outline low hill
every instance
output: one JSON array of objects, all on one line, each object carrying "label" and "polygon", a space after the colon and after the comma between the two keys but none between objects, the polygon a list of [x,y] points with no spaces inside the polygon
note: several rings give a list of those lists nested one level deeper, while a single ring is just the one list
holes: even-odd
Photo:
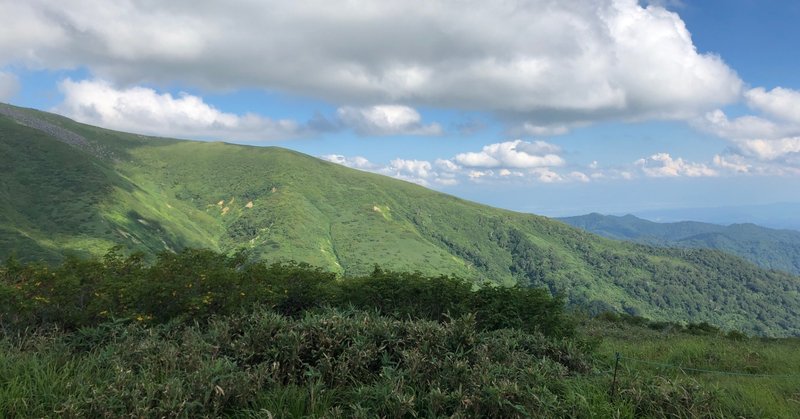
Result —
[{"label": "low hill", "polygon": [[497,209],[452,197],[406,182],[350,169],[285,149],[163,139],[118,132],[80,124],[57,115],[0,104],[0,258],[14,254],[22,260],[62,261],[66,255],[100,256],[117,244],[129,251],[141,251],[152,258],[156,253],[197,247],[229,254],[242,250],[253,259],[268,261],[296,260],[347,276],[370,273],[376,263],[387,269],[432,274],[453,274],[477,281],[545,287],[552,293],[565,295],[570,303],[596,311],[611,309],[660,320],[707,321],[724,328],[735,328],[759,334],[800,335],[800,279],[792,275],[762,270],[744,260],[715,251],[659,248],[605,239],[544,217]]},{"label": "low hill", "polygon": [[779,270],[797,275],[800,274],[800,232],[792,230],[779,230],[762,227],[754,224],[734,224],[727,226],[698,222],[656,223],[630,215],[622,216],[608,216],[594,213],[582,216],[560,218],[559,220],[592,233],[613,239],[626,240],[657,246],[716,249],[742,257],[763,268]]}]

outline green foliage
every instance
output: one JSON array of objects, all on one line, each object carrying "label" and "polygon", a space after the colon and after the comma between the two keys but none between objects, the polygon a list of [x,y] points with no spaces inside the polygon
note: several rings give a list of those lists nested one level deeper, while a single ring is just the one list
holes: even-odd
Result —
[{"label": "green foliage", "polygon": [[440,322],[396,320],[361,311],[331,310],[294,319],[259,308],[247,315],[216,318],[203,327],[173,323],[153,327],[116,323],[68,334],[47,333],[0,340],[4,354],[0,380],[10,384],[0,387],[0,414],[7,416],[46,416],[51,415],[104,417],[137,416],[215,416],[223,414],[287,416],[358,416],[425,417],[453,416],[523,417],[554,414],[562,417],[570,407],[561,396],[569,391],[560,381],[590,371],[589,357],[564,341],[551,341],[541,335],[511,330],[480,332],[471,316]]},{"label": "green foliage", "polygon": [[[167,251],[148,264],[140,254],[125,256],[117,248],[100,260],[69,259],[57,267],[8,261],[0,270],[0,407],[0,416],[19,417],[167,417],[237,416],[242,417],[638,417],[791,417],[797,381],[756,377],[718,377],[636,363],[628,358],[693,368],[750,373],[799,375],[797,340],[768,340],[720,330],[706,323],[684,325],[654,321],[624,313],[604,312],[592,320],[583,319],[576,330],[576,318],[564,312],[564,302],[542,289],[487,286],[473,290],[473,284],[454,277],[392,272],[374,266],[372,274],[348,279],[305,264],[248,262],[245,253],[228,256],[206,250]],[[615,350],[625,354],[614,400],[609,396],[611,356]]]},{"label": "green foliage", "polygon": [[[269,264],[301,261],[348,278],[369,276],[376,261],[389,272],[420,272],[424,277],[455,276],[474,282],[545,288],[574,308],[592,305],[595,312],[609,309],[662,321],[705,322],[726,329],[739,329],[750,334],[781,336],[800,334],[800,283],[795,276],[761,270],[723,253],[695,250],[670,250],[605,240],[543,217],[495,209],[434,192],[405,182],[332,164],[284,149],[150,138],[87,126],[54,115],[2,105],[27,118],[0,116],[0,231],[0,260],[15,252],[23,261],[63,262],[70,256],[102,256],[108,248],[120,244],[125,252],[141,252],[143,260],[152,263],[161,252],[200,247],[231,256],[244,248],[249,258]],[[184,289],[156,282],[153,305],[166,304],[165,311],[199,313],[217,310],[214,306],[236,305],[234,300],[205,300],[223,285],[222,272],[208,272],[209,278],[182,278]],[[83,145],[71,145],[50,131],[36,128],[41,121],[82,138]],[[156,315],[152,307],[142,306],[139,313],[129,306],[126,313]],[[178,307],[168,301],[173,292],[186,297]],[[306,289],[286,286],[282,291],[301,294]]]},{"label": "green foliage", "polygon": [[400,273],[385,271],[377,266],[370,276],[337,279],[336,275],[306,264],[288,263],[247,263],[243,254],[228,256],[206,250],[188,249],[178,253],[162,252],[151,266],[145,265],[141,254],[123,256],[115,248],[101,260],[69,259],[55,268],[32,264],[23,265],[11,259],[0,271],[0,322],[14,328],[52,324],[71,330],[99,324],[109,319],[130,319],[144,323],[165,323],[171,321],[204,321],[213,316],[237,313],[258,304],[285,315],[298,316],[307,311],[325,306],[356,307],[399,319],[425,319],[441,322],[467,315],[475,315],[480,330],[512,328],[554,336],[570,336],[574,327],[565,313],[563,300],[551,298],[547,292],[539,289],[486,287],[473,292],[471,283],[448,276],[428,277],[418,273]]},{"label": "green foliage", "polygon": [[369,276],[343,280],[339,285],[340,289],[338,305],[349,305],[365,309],[375,309],[384,314],[399,318],[426,318],[439,321],[443,321],[453,316],[459,316],[469,312],[471,305],[472,284],[458,278],[445,276],[427,277],[420,272],[410,273],[398,273],[384,270],[377,266]]},{"label": "green foliage", "polygon": [[728,226],[688,221],[672,223],[656,223],[628,215],[622,217],[601,215],[595,213],[582,216],[560,218],[559,220],[593,233],[610,238],[658,246],[715,249],[741,257],[765,269],[774,269],[800,276],[800,232],[789,230],[779,230],[762,227],[752,224],[736,224]]},{"label": "green foliage", "polygon": [[797,374],[798,340],[748,340],[743,343],[709,335],[698,336],[685,332],[658,332],[623,322],[585,321],[580,333],[588,337],[599,333],[606,337],[599,347],[571,338],[555,338],[511,328],[483,332],[472,314],[441,321],[403,320],[357,309],[310,311],[298,317],[283,316],[266,307],[257,308],[231,316],[214,316],[204,323],[171,322],[149,325],[134,321],[114,321],[70,331],[41,328],[5,334],[0,340],[0,415],[6,417],[209,417],[213,416],[260,417],[680,417],[792,417],[795,412],[797,378],[792,381],[754,377],[728,377],[660,368],[623,359],[618,375],[616,397],[610,398],[609,351],[619,350],[629,357],[688,367],[770,374],[782,373]]},{"label": "green foliage", "polygon": [[704,325],[677,325],[656,329],[652,327],[653,322],[632,317],[603,315],[583,322],[578,328],[577,334],[589,340],[602,338],[597,349],[597,358],[607,370],[613,367],[615,353],[622,353],[618,378],[625,408],[637,417],[713,417],[792,418],[797,416],[797,406],[800,400],[800,340],[796,338],[772,339],[749,337],[737,331],[727,332],[707,330]]}]

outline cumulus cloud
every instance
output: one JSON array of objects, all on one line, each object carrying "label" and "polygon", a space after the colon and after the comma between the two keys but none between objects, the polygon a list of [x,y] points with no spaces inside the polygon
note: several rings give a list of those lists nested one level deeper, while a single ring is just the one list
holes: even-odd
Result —
[{"label": "cumulus cloud", "polygon": [[404,159],[399,158],[391,160],[387,165],[376,164],[361,156],[349,157],[339,154],[320,155],[321,159],[353,168],[381,174],[419,184],[423,186],[448,186],[458,184],[461,168],[448,160],[438,159],[432,162],[426,160]]},{"label": "cumulus cloud", "polygon": [[564,159],[559,155],[562,151],[557,145],[541,141],[527,142],[521,140],[485,145],[480,152],[461,153],[449,159],[439,158],[432,161],[400,158],[391,160],[388,164],[382,165],[374,164],[362,158],[351,158],[341,155],[325,155],[323,159],[351,167],[363,169],[428,186],[448,186],[465,182],[516,182],[520,183],[533,182],[545,183],[562,182],[587,182],[592,179],[580,170],[565,170],[559,174],[561,166],[565,165]]},{"label": "cumulus cloud", "polygon": [[759,87],[750,90],[745,93],[748,105],[769,115],[791,123],[800,124],[800,92],[795,90],[779,87],[767,91],[763,88]]},{"label": "cumulus cloud", "polygon": [[718,109],[708,113],[701,118],[696,119],[692,122],[696,127],[714,134],[720,137],[732,140],[742,140],[756,138],[778,138],[790,132],[791,128],[784,125],[783,126],[762,117],[751,115],[746,115],[730,120],[722,110]]},{"label": "cumulus cloud", "polygon": [[720,109],[707,113],[704,117],[694,121],[694,125],[727,140],[731,141],[732,145],[726,152],[715,157],[715,164],[720,168],[739,173],[774,174],[797,173],[800,169],[800,91],[778,87],[768,91],[760,87],[748,90],[744,95],[748,105],[758,115],[746,115],[731,119]]},{"label": "cumulus cloud", "polygon": [[56,69],[86,67],[95,75],[122,85],[178,82],[220,89],[254,87],[306,95],[340,104],[363,106],[386,103],[486,111],[529,126],[534,131],[576,123],[610,119],[684,118],[739,99],[742,81],[718,56],[698,52],[682,19],[655,1],[645,8],[635,0],[445,0],[417,2],[402,0],[332,1],[328,0],[288,1],[273,0],[189,1],[151,2],[129,0],[97,3],[84,0],[32,0],[28,1],[0,1],[0,66],[12,63],[35,68]]},{"label": "cumulus cloud", "polygon": [[56,111],[79,121],[109,128],[140,133],[169,136],[216,138],[249,141],[254,141],[296,137],[303,135],[307,128],[292,120],[276,120],[252,114],[239,115],[223,112],[204,102],[202,98],[185,93],[175,96],[168,93],[159,93],[152,88],[136,87],[119,89],[104,81],[94,80],[74,81],[67,79],[60,83],[59,88],[64,96],[63,102],[57,106]]},{"label": "cumulus cloud", "polygon": [[427,125],[422,124],[420,114],[411,107],[399,105],[377,105],[368,107],[340,107],[337,111],[337,118],[343,125],[351,128],[360,135],[438,135],[442,133],[441,125],[435,123]]},{"label": "cumulus cloud", "polygon": [[679,177],[681,176],[694,177],[718,176],[718,172],[704,164],[700,163],[694,163],[686,161],[681,158],[674,158],[668,153],[658,153],[650,156],[650,157],[637,160],[634,164],[648,177]]},{"label": "cumulus cloud", "polygon": [[346,166],[352,168],[364,170],[371,170],[377,168],[377,165],[373,164],[367,159],[361,156],[347,157],[343,155],[337,154],[321,155],[320,158],[322,159],[331,162]]},{"label": "cumulus cloud", "polygon": [[456,165],[449,160],[437,159],[432,163],[425,160],[394,159],[385,167],[377,171],[386,175],[420,184],[424,186],[450,186],[458,184],[463,175],[462,168]]},{"label": "cumulus cloud", "polygon": [[427,186],[431,180],[436,180],[437,174],[432,170],[433,166],[429,161],[422,160],[393,159],[389,165],[383,168],[380,172],[394,177]]},{"label": "cumulus cloud", "polygon": [[534,168],[536,169],[531,169],[530,174],[534,176],[538,181],[545,183],[550,183],[563,181],[564,179],[561,175],[547,168]]},{"label": "cumulus cloud", "polygon": [[771,140],[756,139],[739,141],[739,149],[746,155],[751,155],[763,160],[774,160],[792,154],[800,153],[800,137],[792,137],[790,138],[782,138]]},{"label": "cumulus cloud", "polygon": [[0,71],[0,101],[7,101],[13,97],[19,89],[19,83],[17,78],[14,74]]},{"label": "cumulus cloud", "polygon": [[532,168],[550,166],[560,166],[565,163],[562,157],[557,154],[561,151],[557,146],[543,141],[528,142],[518,139],[517,140],[491,144],[484,146],[480,152],[469,152],[456,155],[454,159],[456,163],[469,167],[477,167],[492,168],[496,167],[519,168]]},{"label": "cumulus cloud", "polygon": [[715,155],[713,159],[714,165],[724,170],[727,170],[739,173],[747,173],[751,172],[752,165],[747,162],[742,156],[738,155],[731,155],[727,156],[723,155]]}]

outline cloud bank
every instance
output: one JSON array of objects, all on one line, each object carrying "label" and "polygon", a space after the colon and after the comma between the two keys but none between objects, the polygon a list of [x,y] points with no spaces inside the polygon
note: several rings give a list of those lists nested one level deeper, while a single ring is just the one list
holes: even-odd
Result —
[{"label": "cloud bank", "polygon": [[789,174],[800,174],[800,91],[778,87],[769,91],[758,86],[743,93],[747,104],[756,114],[746,115],[731,119],[719,108],[692,122],[696,127],[731,141],[731,148],[713,158],[718,167],[742,173],[778,175]]},{"label": "cloud bank", "polygon": [[[175,96],[169,93],[161,93],[149,87],[118,88],[104,80],[89,80],[75,81],[68,79],[59,83],[59,88],[65,99],[53,110],[81,122],[119,130],[155,135],[256,142],[280,139],[288,139],[350,129],[360,135],[369,136],[410,135],[440,135],[443,131],[438,123],[424,124],[420,115],[414,108],[398,105],[379,105],[367,107],[340,107],[334,116],[329,118],[318,114],[305,123],[289,119],[274,119],[254,114],[239,115],[223,112],[208,104],[200,97],[186,93]],[[3,93],[4,75],[0,72],[0,99]],[[11,78],[11,88],[16,80]]]},{"label": "cloud bank", "polygon": [[649,157],[637,160],[634,164],[648,177],[700,177],[717,176],[718,172],[704,164],[689,162],[681,158],[674,158],[668,153],[657,153]]},{"label": "cloud bank", "polygon": [[366,136],[375,135],[379,136],[388,135],[440,135],[443,131],[440,125],[435,123],[427,125],[422,124],[420,114],[411,107],[399,105],[378,105],[374,106],[357,108],[348,106],[338,108],[337,113],[338,121],[345,126],[352,128],[357,134]]},{"label": "cloud bank", "polygon": [[205,103],[202,98],[185,93],[175,96],[168,93],[159,93],[149,88],[137,87],[118,89],[106,82],[86,80],[77,82],[67,79],[60,83],[59,88],[65,99],[54,111],[83,122],[119,130],[166,136],[218,138],[249,141],[290,138],[303,135],[307,128],[291,120],[276,120],[251,114],[238,115],[221,111]]},{"label": "cloud bank", "polygon": [[562,150],[556,145],[542,141],[529,142],[518,139],[484,146],[480,151],[461,153],[449,159],[438,158],[433,161],[397,158],[384,165],[375,164],[362,157],[346,157],[342,155],[326,155],[320,157],[326,160],[353,168],[375,172],[427,186],[450,186],[465,182],[534,182],[543,183],[566,182],[587,182],[591,180],[584,172],[573,170],[560,173],[555,170],[567,164],[561,155]]},{"label": "cloud bank", "polygon": [[[234,0],[223,2],[204,0],[159,2],[132,0],[96,3],[85,0],[1,0],[0,25],[5,31],[0,40],[0,66],[12,63],[35,69],[88,68],[94,76],[125,86],[176,82],[215,89],[258,88],[307,95],[341,105],[368,107],[386,103],[491,112],[530,133],[563,132],[568,125],[610,119],[687,118],[738,100],[743,82],[718,56],[698,53],[681,17],[655,3],[643,8],[636,0],[444,0],[417,2],[402,0],[333,1]],[[221,115],[218,124],[266,124],[266,130],[286,130],[279,121],[233,121]],[[362,120],[361,129],[368,133],[376,121],[372,113],[345,111],[346,116]],[[435,126],[419,125],[415,129],[436,131]],[[396,110],[372,109],[387,116]]]}]

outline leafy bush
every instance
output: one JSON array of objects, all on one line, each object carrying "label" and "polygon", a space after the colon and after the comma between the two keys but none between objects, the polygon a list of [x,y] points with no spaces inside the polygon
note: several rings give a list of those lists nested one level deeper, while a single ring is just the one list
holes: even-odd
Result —
[{"label": "leafy bush", "polygon": [[399,319],[422,319],[442,321],[474,313],[480,330],[513,328],[555,336],[569,336],[575,329],[565,314],[563,300],[551,298],[544,289],[488,287],[472,291],[473,284],[461,279],[447,276],[428,277],[418,273],[397,273],[376,268],[371,275],[357,278],[337,278],[334,274],[306,264],[290,263],[266,265],[262,263],[246,264],[243,255],[227,256],[207,250],[186,250],[180,253],[163,252],[151,266],[145,266],[141,255],[122,256],[115,248],[101,260],[70,259],[54,269],[38,265],[21,265],[12,261],[0,270],[0,322],[18,328],[54,323],[70,330],[99,324],[110,319],[130,319],[144,323],[162,323],[174,320],[202,322],[214,315],[225,315],[240,312],[257,304],[264,305],[281,314],[295,316],[326,306],[362,308]]},{"label": "leafy bush", "polygon": [[[276,417],[292,415],[423,417],[453,416],[490,417],[562,416],[569,407],[562,396],[567,390],[561,380],[592,370],[590,358],[567,340],[554,340],[516,330],[480,331],[471,315],[443,322],[399,320],[363,311],[330,309],[296,318],[283,316],[263,307],[245,315],[212,318],[204,327],[173,322],[150,327],[134,322],[108,324],[69,334],[58,332],[2,341],[6,360],[0,379],[14,383],[15,391],[8,387],[0,389],[0,414],[11,416],[46,416],[55,412],[70,416],[114,417],[125,416],[215,416],[224,414],[269,412]],[[20,397],[41,384],[35,374],[28,380],[15,382],[21,361],[39,358],[42,371],[68,362],[72,369],[56,371],[58,383],[71,392],[48,389],[50,397],[34,396],[24,401]]]}]

